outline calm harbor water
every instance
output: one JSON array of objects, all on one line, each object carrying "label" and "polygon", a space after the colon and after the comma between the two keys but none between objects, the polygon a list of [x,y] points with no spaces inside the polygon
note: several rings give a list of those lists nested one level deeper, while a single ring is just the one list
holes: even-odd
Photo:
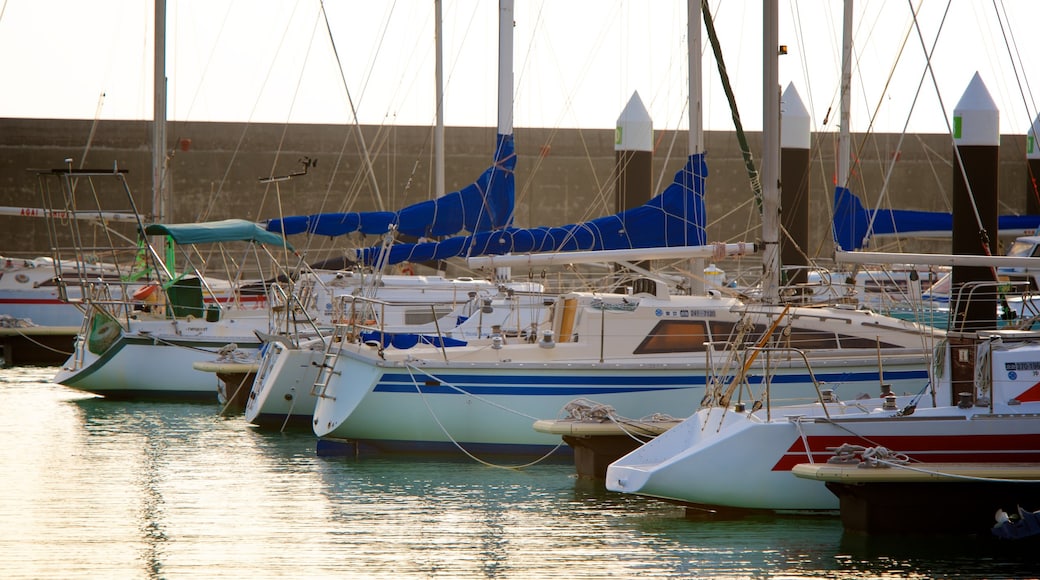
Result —
[{"label": "calm harbor water", "polygon": [[866,538],[845,535],[837,518],[686,518],[680,507],[608,492],[600,484],[574,479],[570,464],[543,464],[517,471],[492,468],[468,460],[354,459],[316,457],[313,435],[269,433],[254,429],[240,417],[218,418],[218,406],[115,402],[94,398],[48,382],[54,368],[0,369],[0,578],[261,578],[380,577],[458,578],[805,577],[852,578],[903,577],[1034,577],[1040,573],[1038,552],[970,539]]}]

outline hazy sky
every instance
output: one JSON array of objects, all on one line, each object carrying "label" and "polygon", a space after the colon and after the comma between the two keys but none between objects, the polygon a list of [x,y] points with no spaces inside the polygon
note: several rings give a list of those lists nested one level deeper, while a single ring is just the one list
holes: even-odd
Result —
[{"label": "hazy sky", "polygon": [[[326,0],[328,29],[318,0],[168,0],[167,65],[170,120],[343,123],[353,122],[343,77],[362,123],[431,125],[434,121],[434,0]],[[984,0],[930,1],[859,0],[855,8],[856,69],[853,81],[853,130],[864,131],[874,115],[875,130],[900,132],[909,117],[911,132],[946,132],[946,122],[973,74],[978,70],[1001,112],[1001,133],[1025,133],[1037,112],[1040,61],[1027,45],[1040,20],[1040,3],[1035,0]],[[658,129],[687,128],[686,1],[680,0],[515,0],[514,126],[610,128],[634,91],[638,91]],[[123,119],[152,117],[152,3],[145,0],[0,0],[0,79],[0,116]],[[497,2],[493,0],[443,0],[446,125],[495,126],[497,111]],[[789,48],[780,65],[781,88],[793,82],[805,101],[815,131],[837,131],[842,0],[780,0],[780,41]],[[710,0],[745,128],[761,129],[761,1]],[[704,104],[706,129],[733,130],[710,47],[704,46]],[[918,8],[924,45],[934,49],[933,65],[942,100],[927,76],[912,117],[909,112],[924,71],[922,40],[912,26],[911,5]],[[329,30],[341,61],[337,65]]]}]

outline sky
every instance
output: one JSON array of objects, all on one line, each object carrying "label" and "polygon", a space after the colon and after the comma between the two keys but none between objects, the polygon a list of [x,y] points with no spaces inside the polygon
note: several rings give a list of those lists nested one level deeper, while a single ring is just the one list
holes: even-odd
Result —
[{"label": "sky", "polygon": [[[435,124],[434,0],[206,0],[167,0],[167,117],[172,120],[289,123]],[[1040,16],[1037,0],[868,0],[858,0],[854,9],[853,131],[943,133],[971,77],[978,71],[1000,112],[1001,134],[1024,134],[1037,114],[1040,88],[1040,60],[1026,48]],[[687,21],[685,0],[515,0],[513,111],[515,127],[612,129],[626,103],[637,91],[657,129],[688,129]],[[152,113],[153,6],[144,0],[0,0],[0,117],[111,119],[151,119]],[[443,0],[444,107],[447,126],[495,126],[497,117],[497,3],[493,0]],[[780,90],[792,83],[805,102],[813,131],[837,131],[843,1],[837,0],[779,0],[780,41],[789,51],[780,58]],[[709,0],[744,127],[755,132],[762,127],[762,1]],[[730,111],[706,34],[702,60],[704,127],[709,130],[734,130]],[[926,74],[924,46],[933,52],[931,73]],[[919,30],[913,26],[912,8],[918,11]]]}]

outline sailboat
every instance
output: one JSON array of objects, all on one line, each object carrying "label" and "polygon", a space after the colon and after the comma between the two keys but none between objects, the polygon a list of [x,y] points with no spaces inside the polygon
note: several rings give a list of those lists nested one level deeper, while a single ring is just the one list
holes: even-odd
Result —
[{"label": "sailboat", "polygon": [[[455,192],[443,194],[443,109],[440,35],[438,31],[436,80],[438,109],[435,136],[437,197],[396,211],[326,213],[269,220],[267,230],[287,235],[298,234],[339,236],[355,232],[383,235],[384,243],[371,254],[376,258],[367,263],[356,260],[359,275],[372,269],[367,281],[331,299],[340,313],[339,321],[367,327],[354,335],[360,340],[385,343],[427,340],[441,344],[463,344],[472,338],[490,338],[492,332],[518,332],[530,324],[524,317],[541,318],[544,309],[541,284],[533,282],[496,282],[465,277],[450,280],[439,276],[387,275],[382,272],[395,262],[391,256],[401,244],[394,243],[398,234],[424,239],[454,236],[465,230],[477,235],[500,230],[512,223],[515,198],[515,167],[517,162],[511,121],[500,123],[492,164],[472,183]],[[317,378],[318,365],[328,345],[328,337],[321,335],[300,342],[272,342],[255,365],[248,391],[244,407],[247,420],[261,426],[310,425],[316,398],[312,386]],[[512,73],[502,70],[499,81],[500,103],[511,98]],[[416,323],[414,314],[393,318],[393,313],[417,312],[422,323]],[[440,4],[435,5],[439,32]],[[430,333],[449,336],[429,338]]]},{"label": "sailboat", "polygon": [[[552,301],[552,318],[531,334],[448,348],[419,344],[405,348],[333,340],[324,355],[314,387],[317,398],[312,426],[322,445],[343,442],[356,451],[545,454],[560,448],[560,437],[532,430],[532,421],[557,415],[568,403],[585,397],[610,406],[629,418],[659,413],[687,413],[701,401],[714,377],[739,374],[744,382],[781,384],[783,391],[814,383],[812,376],[795,363],[793,353],[749,356],[755,345],[775,344],[811,352],[817,379],[827,381],[835,395],[849,400],[877,390],[886,381],[898,392],[915,392],[926,382],[931,330],[855,309],[822,309],[752,304],[714,292],[702,296],[672,293],[669,280],[648,272],[652,284],[627,292],[570,292]],[[637,260],[668,256],[705,257],[717,252],[750,250],[746,247],[690,246],[688,241],[678,247],[580,251],[473,258],[498,267],[518,263]],[[707,167],[702,149],[692,145],[689,160],[668,188],[692,199],[703,194]],[[684,232],[697,227],[692,215],[681,218]],[[344,339],[352,329],[340,324],[335,332]],[[691,131],[691,142],[700,139],[699,131]],[[712,345],[736,345],[717,351]],[[592,231],[579,225],[569,231]],[[878,368],[879,357],[885,361],[884,371]],[[775,264],[777,255],[766,251]]]},{"label": "sailboat", "polygon": [[[1040,424],[1038,386],[1030,369],[1038,354],[1037,333],[1024,331],[968,330],[953,332],[936,349],[935,374],[926,387],[908,399],[890,396],[881,405],[871,401],[839,403],[822,396],[809,405],[771,405],[771,385],[763,394],[765,405],[758,409],[728,402],[705,406],[667,432],[609,465],[605,481],[609,490],[660,498],[686,505],[712,509],[754,509],[781,512],[837,511],[839,501],[818,481],[797,478],[790,473],[794,465],[839,459],[834,452],[844,444],[890,450],[907,456],[914,469],[928,471],[933,462],[985,463],[990,462],[1036,462],[1040,457]],[[899,254],[879,263],[985,264],[990,266],[1035,263],[1035,258],[1004,259],[988,256],[939,256]],[[968,118],[963,121],[977,133],[989,132]],[[848,1],[846,5],[846,35],[850,29]]]},{"label": "sailboat", "polygon": [[[257,350],[261,342],[255,332],[273,334],[291,326],[312,327],[320,313],[297,302],[286,304],[277,284],[263,288],[258,297],[242,281],[251,254],[260,273],[280,263],[267,248],[291,251],[291,246],[280,237],[249,221],[231,220],[193,224],[136,224],[137,235],[110,225],[105,229],[104,240],[89,244],[76,219],[51,224],[52,245],[63,298],[70,301],[68,287],[76,285],[85,317],[72,354],[53,379],[56,383],[115,398],[167,398],[214,401],[216,393],[212,382],[190,368],[193,362],[220,351]],[[60,182],[54,202],[86,209],[98,193],[104,191],[103,181],[116,182],[132,208],[134,201],[122,171],[54,170],[40,177]],[[84,262],[87,254],[103,255],[106,262],[123,265],[116,280],[66,278],[62,274],[62,264]],[[232,270],[223,278],[229,286],[214,289],[200,245],[213,249]],[[178,271],[173,266],[175,251],[181,252],[184,262]],[[233,297],[227,303],[216,300],[218,293]],[[283,309],[272,309],[281,296]],[[165,256],[156,249],[164,246],[170,250]],[[69,232],[59,231],[61,224],[69,228]]]},{"label": "sailboat", "polygon": [[[62,168],[37,173],[52,249],[55,278],[62,301],[75,304],[85,314],[71,355],[54,378],[55,382],[97,394],[115,397],[142,397],[215,400],[214,385],[190,369],[192,360],[225,349],[258,349],[260,342],[254,331],[277,332],[278,323],[268,310],[268,295],[264,292],[250,294],[244,283],[241,256],[221,255],[221,260],[232,273],[220,280],[212,279],[201,253],[191,253],[196,244],[210,244],[222,251],[225,243],[239,243],[263,253],[264,244],[292,251],[283,238],[244,220],[183,224],[167,224],[164,185],[166,177],[166,89],[165,64],[166,0],[154,1],[154,110],[152,154],[152,194],[150,219],[140,212],[126,180],[126,171],[116,167],[106,170]],[[87,278],[80,275],[81,265],[101,260],[118,274],[110,277]],[[193,267],[178,271],[175,265],[175,250],[187,250],[186,258]],[[84,231],[80,223],[84,218],[103,225],[98,231]],[[111,204],[128,210],[111,211]]]}]

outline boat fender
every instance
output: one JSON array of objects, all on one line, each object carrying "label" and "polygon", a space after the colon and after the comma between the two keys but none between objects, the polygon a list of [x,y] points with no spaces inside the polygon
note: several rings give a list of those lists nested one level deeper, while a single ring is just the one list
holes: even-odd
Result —
[{"label": "boat fender", "polygon": [[119,326],[116,322],[109,320],[95,329],[88,345],[89,349],[96,354],[101,354],[108,350],[119,336],[120,332]]},{"label": "boat fender", "polygon": [[137,290],[132,294],[132,298],[136,301],[143,301],[153,295],[158,288],[158,284],[149,284],[142,287]]}]

